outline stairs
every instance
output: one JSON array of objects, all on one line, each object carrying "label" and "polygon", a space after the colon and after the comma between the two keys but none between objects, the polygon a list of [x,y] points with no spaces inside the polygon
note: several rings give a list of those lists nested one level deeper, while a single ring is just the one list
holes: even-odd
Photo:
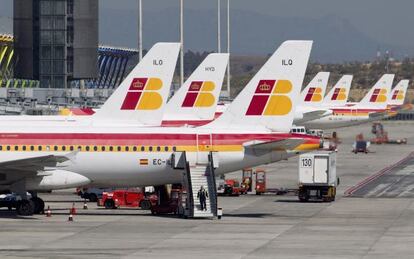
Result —
[{"label": "stairs", "polygon": [[[214,168],[213,157],[211,152],[205,155],[208,156],[207,163],[197,163],[191,166],[188,160],[185,164],[185,172],[183,181],[183,185],[188,191],[188,196],[187,203],[186,207],[188,208],[188,217],[197,218],[213,218],[217,217],[217,193],[216,188]],[[206,201],[206,210],[202,212],[200,202],[197,196],[202,185],[208,194]]]},{"label": "stairs", "polygon": [[[192,215],[194,218],[203,217],[215,217],[217,210],[217,204],[215,192],[217,192],[211,187],[213,187],[210,180],[211,179],[210,175],[215,173],[213,169],[212,171],[208,165],[198,165],[190,168],[190,174],[192,189],[193,204],[192,209],[190,206],[190,210],[192,210]],[[201,185],[205,188],[208,194],[206,201],[206,211],[202,211],[200,202],[197,196],[199,189],[200,191]]]}]

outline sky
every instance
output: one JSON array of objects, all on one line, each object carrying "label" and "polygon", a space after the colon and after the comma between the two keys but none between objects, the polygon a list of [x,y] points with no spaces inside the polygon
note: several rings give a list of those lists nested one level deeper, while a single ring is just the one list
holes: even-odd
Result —
[{"label": "sky", "polygon": [[[319,18],[332,15],[347,19],[351,23],[373,39],[378,40],[385,43],[405,46],[410,45],[414,45],[414,32],[412,32],[412,24],[414,24],[414,17],[412,13],[414,9],[414,1],[410,0],[313,0],[230,0],[231,8],[242,10],[248,10],[274,16],[291,17]],[[149,11],[155,11],[161,8],[178,8],[179,0],[143,0],[144,8]],[[137,7],[137,0],[100,0],[101,8],[110,8],[124,10]],[[217,9],[217,0],[184,0],[187,9]],[[223,9],[226,4],[227,0],[222,0]]]},{"label": "sky", "polygon": [[[397,46],[414,46],[414,34],[412,31],[412,24],[414,24],[414,15],[412,15],[414,8],[414,1],[410,0],[333,0],[230,0],[232,10],[250,11],[254,13],[277,17],[312,18],[318,19],[328,16],[334,16],[346,20],[363,33],[374,40],[385,44],[389,44]],[[156,16],[158,12],[164,9],[172,9],[179,8],[179,0],[143,0],[144,11],[144,26],[146,19],[158,20]],[[136,10],[137,6],[137,0],[100,0],[100,9],[126,11]],[[186,9],[201,10],[217,10],[217,0],[184,0]],[[0,0],[2,2],[0,10],[0,16],[12,17],[12,0]],[[114,23],[122,23],[123,19],[127,22],[126,17],[103,17],[101,15],[100,19],[108,19]],[[177,19],[172,19],[170,23],[164,25],[174,31],[178,29]],[[112,27],[101,29],[101,33],[107,33],[107,29],[114,30],[118,29],[117,25]],[[211,23],[207,26],[215,26],[216,17],[211,17]],[[224,13],[227,0],[221,0]],[[149,17],[145,15],[146,12],[155,17]],[[197,21],[191,21],[185,20],[186,23],[192,23]],[[144,38],[144,47],[150,47],[146,44]],[[130,35],[136,39],[137,35]],[[214,49],[215,45],[210,48]]]}]

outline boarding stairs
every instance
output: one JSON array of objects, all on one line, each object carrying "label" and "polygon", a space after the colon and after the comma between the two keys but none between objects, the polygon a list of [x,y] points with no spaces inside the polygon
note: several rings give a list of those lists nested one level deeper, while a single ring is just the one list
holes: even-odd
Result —
[{"label": "boarding stairs", "polygon": [[[184,168],[183,181],[183,186],[187,191],[186,216],[192,218],[217,218],[217,194],[215,176],[215,161],[214,163],[215,156],[213,152],[206,153],[207,158],[197,162],[193,163],[187,160],[185,152],[180,156],[184,163],[182,164]],[[208,194],[206,201],[206,210],[202,212],[200,202],[198,197],[198,192],[202,185]]]}]

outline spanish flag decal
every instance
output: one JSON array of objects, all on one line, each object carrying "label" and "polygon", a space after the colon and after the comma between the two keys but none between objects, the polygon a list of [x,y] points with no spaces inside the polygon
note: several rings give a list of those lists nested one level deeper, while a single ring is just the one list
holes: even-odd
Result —
[{"label": "spanish flag decal", "polygon": [[140,159],[139,162],[140,165],[148,165],[149,164],[148,159]]}]

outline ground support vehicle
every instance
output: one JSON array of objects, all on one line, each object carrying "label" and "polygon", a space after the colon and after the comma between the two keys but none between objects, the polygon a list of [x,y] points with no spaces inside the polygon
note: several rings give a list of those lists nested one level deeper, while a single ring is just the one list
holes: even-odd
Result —
[{"label": "ground support vehicle", "polygon": [[301,202],[309,201],[310,199],[326,201],[330,202],[335,200],[336,192],[336,188],[339,182],[336,175],[336,152],[328,151],[322,152],[308,153],[300,156],[299,161],[299,184],[298,197]]},{"label": "ground support vehicle", "polygon": [[142,191],[138,190],[116,190],[112,192],[104,192],[101,200],[100,198],[98,202],[98,206],[103,206],[107,209],[114,209],[122,207],[136,208],[140,207],[142,209],[147,210],[151,209],[153,203],[155,204],[157,198],[152,196],[146,197]]},{"label": "ground support vehicle", "polygon": [[266,173],[264,169],[258,168],[257,167],[254,171],[252,168],[247,168],[242,171],[242,182],[245,187],[246,191],[246,193],[259,195],[264,193],[267,192],[266,185]]},{"label": "ground support vehicle", "polygon": [[172,213],[175,214],[179,214],[179,206],[181,205],[183,190],[181,189],[171,189],[170,194],[170,198],[167,200],[161,202],[155,201],[153,205],[151,207],[151,212],[153,215],[160,214],[168,214]]}]

